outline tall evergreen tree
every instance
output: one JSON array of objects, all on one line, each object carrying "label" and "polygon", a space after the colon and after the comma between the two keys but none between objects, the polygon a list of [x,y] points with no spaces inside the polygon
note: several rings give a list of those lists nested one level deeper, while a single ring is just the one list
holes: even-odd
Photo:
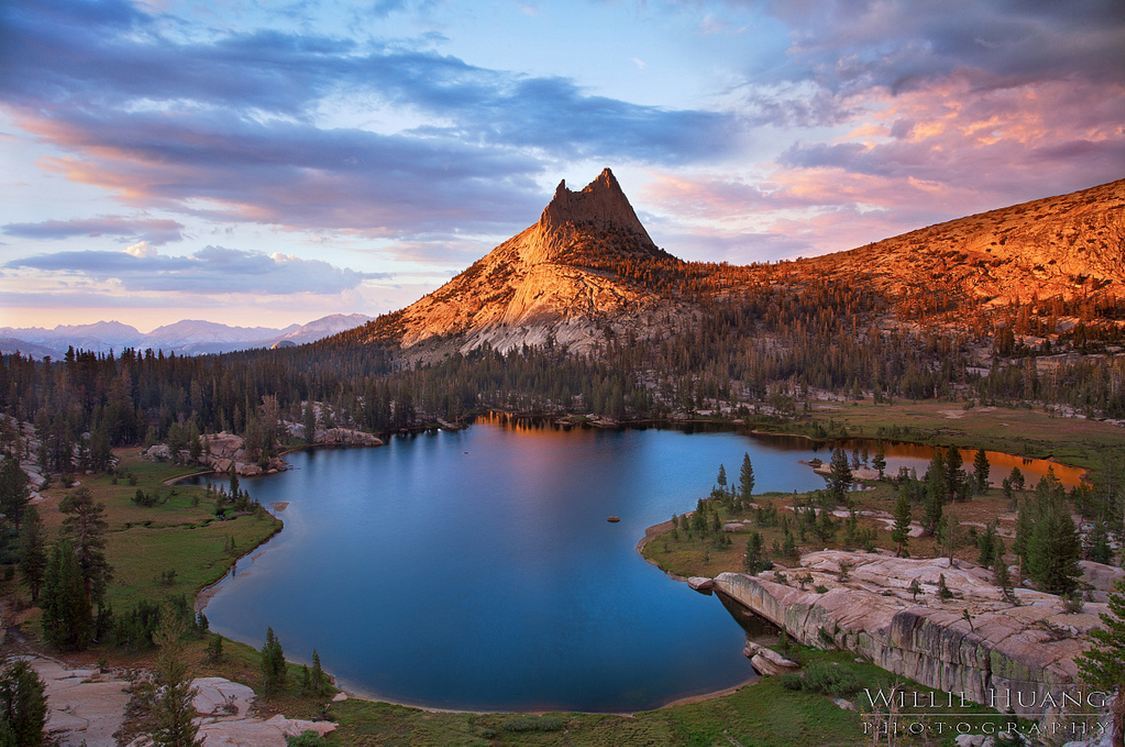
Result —
[{"label": "tall evergreen tree", "polygon": [[962,534],[960,524],[956,519],[948,514],[944,514],[938,525],[936,535],[939,547],[948,558],[951,567],[956,567],[955,551],[962,545]]},{"label": "tall evergreen tree", "polygon": [[1081,542],[1067,505],[1048,489],[1041,492],[1037,497],[1034,521],[1026,543],[1027,573],[1041,591],[1062,595],[1070,594],[1076,589],[1081,573],[1077,564],[1081,554]]},{"label": "tall evergreen tree", "polygon": [[988,524],[983,532],[979,534],[977,540],[978,552],[978,563],[986,568],[991,567],[997,553],[997,545],[998,539],[996,522],[994,521]]},{"label": "tall evergreen tree", "polygon": [[0,467],[0,512],[14,526],[19,527],[30,497],[27,475],[20,466],[17,458],[10,456],[5,456]]},{"label": "tall evergreen tree", "polygon": [[987,492],[989,485],[990,466],[987,457],[986,453],[982,447],[976,453],[974,460],[974,476],[976,484],[976,493],[983,494]]},{"label": "tall evergreen tree", "polygon": [[892,539],[896,545],[896,554],[899,558],[908,556],[907,549],[910,537],[909,532],[912,519],[911,507],[905,491],[900,491],[897,498],[894,516],[894,523],[892,531]]},{"label": "tall evergreen tree", "polygon": [[720,492],[727,492],[728,480],[726,471],[724,465],[720,464],[716,480],[717,485]]},{"label": "tall evergreen tree", "polygon": [[204,741],[198,737],[198,726],[193,722],[196,714],[193,703],[197,690],[192,685],[192,680],[185,656],[183,640],[186,630],[182,616],[170,605],[165,605],[161,611],[159,624],[153,636],[154,643],[159,647],[154,673],[155,694],[149,715],[148,734],[156,747],[200,747]]},{"label": "tall evergreen tree", "polygon": [[112,569],[105,556],[106,533],[108,529],[104,504],[94,502],[92,491],[83,487],[68,494],[60,503],[59,509],[66,515],[62,526],[64,534],[70,541],[79,562],[87,595],[93,604],[101,604],[109,581],[112,577]]},{"label": "tall evergreen tree", "polygon": [[45,742],[44,730],[47,718],[47,706],[43,682],[26,661],[15,661],[4,668],[0,675],[0,721],[5,722],[14,747],[37,747]]},{"label": "tall evergreen tree", "polygon": [[39,593],[43,580],[47,564],[44,536],[44,529],[37,510],[34,506],[29,506],[25,512],[20,532],[19,566],[24,582],[31,594],[33,603],[38,601]]},{"label": "tall evergreen tree", "polygon": [[744,567],[747,572],[751,574],[756,574],[764,570],[768,570],[772,565],[764,556],[764,545],[762,537],[759,532],[753,531],[747,541],[744,557]]},{"label": "tall evergreen tree", "polygon": [[282,647],[273,630],[270,626],[267,630],[266,640],[260,654],[260,663],[263,679],[263,689],[267,695],[272,695],[284,689],[287,683],[287,669]]},{"label": "tall evergreen tree", "polygon": [[962,474],[961,469],[963,465],[962,457],[959,449],[954,446],[949,446],[946,451],[945,458],[945,469],[946,495],[952,497],[958,495],[962,480]]},{"label": "tall evergreen tree", "polygon": [[853,477],[847,455],[843,449],[837,447],[833,452],[830,462],[829,474],[827,479],[829,492],[837,503],[847,503],[848,492],[853,482]]},{"label": "tall evergreen tree", "polygon": [[54,545],[46,570],[41,600],[42,615],[41,622],[44,638],[59,649],[82,650],[88,645],[93,633],[93,621],[91,604],[83,578],[80,564],[73,547],[69,541],[61,540]]},{"label": "tall evergreen tree", "polygon": [[318,652],[314,649],[312,653],[312,665],[310,677],[310,686],[313,692],[318,695],[324,695],[328,689],[328,682],[327,675],[324,673]]},{"label": "tall evergreen tree", "polygon": [[1090,631],[1091,646],[1075,660],[1082,678],[1089,685],[1110,692],[1116,691],[1111,711],[1113,715],[1113,732],[1120,739],[1125,732],[1125,581],[1118,581],[1108,600],[1108,611],[1099,615],[1103,627]]},{"label": "tall evergreen tree", "polygon": [[752,495],[755,483],[755,478],[752,463],[748,453],[744,453],[740,471],[740,480],[739,485],[740,493],[740,497],[743,503],[749,503],[752,499]]},{"label": "tall evergreen tree", "polygon": [[303,415],[305,440],[309,444],[314,443],[317,424],[316,412],[313,405],[313,403],[310,399],[306,404]]}]

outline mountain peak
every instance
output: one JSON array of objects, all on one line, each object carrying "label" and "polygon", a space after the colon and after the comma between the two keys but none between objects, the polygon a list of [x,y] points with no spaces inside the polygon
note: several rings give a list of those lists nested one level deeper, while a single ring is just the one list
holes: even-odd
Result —
[{"label": "mountain peak", "polygon": [[560,182],[551,201],[540,216],[539,226],[549,229],[556,229],[568,225],[598,224],[624,229],[630,233],[636,234],[648,244],[653,243],[609,167],[605,168],[596,178],[580,191],[572,191],[567,187],[565,179]]}]

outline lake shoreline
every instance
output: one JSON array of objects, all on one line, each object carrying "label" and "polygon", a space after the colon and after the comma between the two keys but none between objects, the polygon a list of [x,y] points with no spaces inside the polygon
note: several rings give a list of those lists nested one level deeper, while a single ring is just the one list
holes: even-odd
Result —
[{"label": "lake shoreline", "polygon": [[[340,690],[359,700],[397,705],[435,713],[543,714],[560,712],[537,710],[501,710],[444,708],[396,700],[365,692],[361,688],[349,687],[345,684]],[[736,684],[713,691],[671,700],[659,706],[632,711],[592,711],[572,710],[563,712],[628,716],[690,703],[696,703],[722,697],[757,681],[758,677],[754,676]],[[664,521],[646,528],[643,536],[636,542],[634,549],[647,563],[659,569],[673,581],[686,582],[687,578],[665,568],[656,560],[647,556],[644,549],[652,540],[665,534],[671,527],[672,521]],[[803,434],[764,431],[759,429],[747,430],[734,423],[721,424],[714,421],[703,421],[716,426],[715,431],[735,433],[739,435],[792,438],[796,436],[811,443],[824,443],[840,440],[836,438],[819,439]],[[204,609],[233,571],[233,564],[222,577],[204,587],[196,594],[195,607],[198,612]],[[624,422],[613,427],[619,430],[633,430],[662,429],[662,425],[649,420],[635,423]],[[271,535],[236,558],[235,563],[264,545],[281,531],[283,525]],[[282,454],[316,450],[325,446],[297,446],[286,450]],[[670,421],[665,424],[668,430],[683,431],[676,424],[682,425],[684,421]],[[201,472],[176,478],[182,480],[214,472]],[[597,425],[580,424],[582,429],[602,429]],[[896,441],[897,443],[930,446],[916,441]],[[848,437],[852,440],[878,441],[874,438]],[[332,449],[353,448],[347,445],[330,445]],[[435,428],[425,428],[422,432],[432,432]],[[282,520],[271,512],[275,519]],[[562,430],[570,430],[563,425]]]}]

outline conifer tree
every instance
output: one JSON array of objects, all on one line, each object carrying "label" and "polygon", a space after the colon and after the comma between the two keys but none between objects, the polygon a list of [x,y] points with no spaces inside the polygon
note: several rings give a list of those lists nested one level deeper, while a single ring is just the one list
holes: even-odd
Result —
[{"label": "conifer tree", "polygon": [[328,684],[327,677],[323,670],[318,652],[314,649],[312,655],[312,668],[310,677],[312,690],[316,695],[323,695],[327,690]]},{"label": "conifer tree", "polygon": [[1081,554],[1081,542],[1067,506],[1049,488],[1038,492],[1035,517],[1026,541],[1027,574],[1041,591],[1061,595],[1070,594],[1076,587],[1081,574],[1077,564]]},{"label": "conifer tree", "polygon": [[310,399],[306,404],[303,416],[304,422],[304,427],[305,441],[309,444],[314,443],[317,424],[317,419],[315,410],[312,402]]},{"label": "conifer tree", "polygon": [[287,671],[283,649],[273,630],[270,626],[267,630],[265,643],[261,651],[260,664],[263,677],[263,688],[266,694],[274,694],[284,689],[287,683]]},{"label": "conifer tree", "polygon": [[42,614],[41,623],[45,639],[56,647],[62,649],[81,650],[87,646],[93,633],[93,621],[90,601],[84,583],[78,559],[70,542],[66,540],[59,540],[54,546],[46,569],[41,602]]},{"label": "conifer tree", "polygon": [[1116,691],[1112,708],[1114,732],[1119,738],[1125,733],[1125,581],[1118,581],[1108,599],[1108,611],[1099,615],[1102,626],[1090,632],[1091,646],[1075,660],[1082,678],[1088,685],[1108,691]]},{"label": "conifer tree", "polygon": [[0,675],[0,722],[7,726],[7,730],[0,729],[0,745],[7,736],[12,747],[38,747],[46,742],[44,731],[47,718],[47,706],[43,682],[26,661],[15,661],[4,668]]},{"label": "conifer tree", "polygon": [[744,453],[740,471],[740,481],[739,485],[741,501],[745,504],[752,500],[752,495],[755,483],[755,478],[752,463],[748,453]]},{"label": "conifer tree", "polygon": [[719,491],[725,493],[727,490],[728,484],[728,480],[724,464],[720,464],[719,470],[717,476],[716,481]]},{"label": "conifer tree", "polygon": [[43,526],[37,510],[34,506],[29,506],[25,512],[20,532],[19,566],[25,584],[31,594],[33,602],[37,603],[47,564],[47,557],[45,547]]},{"label": "conifer tree", "polygon": [[17,457],[5,456],[0,467],[0,511],[8,522],[18,528],[21,524],[22,518],[30,498],[27,475],[20,466]]},{"label": "conifer tree", "polygon": [[896,544],[896,554],[899,558],[908,556],[907,548],[910,537],[909,533],[912,516],[910,503],[905,492],[900,490],[896,503],[892,533],[892,539]]},{"label": "conifer tree", "polygon": [[962,457],[959,449],[954,446],[949,446],[946,451],[945,460],[945,469],[946,495],[951,497],[957,495],[962,481],[962,475],[961,470],[963,463]]},{"label": "conifer tree", "polygon": [[1012,601],[1015,599],[1007,564],[1000,552],[995,558],[993,565],[993,580],[995,585],[1001,588],[1004,598]]},{"label": "conifer tree", "polygon": [[828,489],[836,503],[846,503],[848,491],[852,485],[853,477],[846,453],[840,447],[833,451],[830,463],[830,469],[828,477]]},{"label": "conifer tree", "polygon": [[882,480],[884,477],[887,464],[884,448],[882,442],[879,442],[877,449],[872,459],[872,466],[877,470],[879,479]]},{"label": "conifer tree", "polygon": [[983,495],[987,492],[989,485],[989,480],[990,466],[985,452],[982,447],[976,453],[974,460],[974,476],[976,484],[976,492]]},{"label": "conifer tree", "polygon": [[183,619],[169,603],[161,609],[158,626],[153,636],[153,640],[159,648],[154,674],[155,691],[149,718],[148,735],[157,747],[197,747],[204,742],[198,738],[198,726],[193,722],[196,714],[193,702],[196,693],[185,657],[183,639],[186,629]]},{"label": "conifer tree", "polygon": [[993,521],[988,524],[983,532],[978,535],[977,541],[978,551],[978,563],[985,567],[991,567],[996,556],[998,536],[996,523]]},{"label": "conifer tree", "polygon": [[86,593],[92,603],[101,604],[109,581],[112,577],[112,569],[105,556],[105,536],[108,529],[104,504],[94,502],[93,495],[88,488],[82,487],[66,496],[61,502],[59,508],[66,516],[63,521],[63,532],[72,545],[80,566]]},{"label": "conifer tree", "polygon": [[764,556],[763,540],[760,532],[754,531],[747,541],[744,559],[744,566],[746,571],[751,574],[756,574],[764,570],[768,570],[772,565]]},{"label": "conifer tree", "polygon": [[944,554],[948,556],[950,567],[956,567],[955,552],[961,545],[962,535],[959,522],[947,514],[942,516],[937,528],[936,536],[938,543]]}]

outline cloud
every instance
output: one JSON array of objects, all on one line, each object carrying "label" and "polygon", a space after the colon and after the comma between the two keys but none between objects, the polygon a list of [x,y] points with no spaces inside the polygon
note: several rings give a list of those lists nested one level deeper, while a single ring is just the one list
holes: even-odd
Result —
[{"label": "cloud", "polygon": [[123,251],[67,251],[36,255],[7,262],[4,267],[10,270],[35,270],[62,276],[76,275],[87,281],[115,281],[123,291],[171,291],[186,294],[217,294],[236,293],[274,295],[301,293],[335,294],[355,288],[366,280],[391,277],[385,273],[365,273],[338,267],[321,260],[309,260],[277,253],[272,255],[217,246],[208,246],[188,256],[160,255],[151,248],[134,245]]},{"label": "cloud", "polygon": [[135,238],[152,245],[159,245],[181,240],[184,227],[179,221],[167,219],[133,218],[121,216],[102,216],[97,218],[41,221],[33,223],[10,223],[0,228],[5,234],[22,238],[43,239],[62,239],[79,236],[92,237],[108,236],[118,238]]},{"label": "cloud", "polygon": [[537,161],[519,153],[468,145],[449,139],[421,139],[399,135],[386,135],[355,129],[320,129],[308,124],[283,122],[258,123],[222,111],[174,115],[156,112],[120,114],[67,111],[47,115],[29,114],[17,120],[24,129],[74,154],[47,161],[46,166],[78,182],[104,187],[128,204],[179,211],[222,221],[249,221],[298,228],[355,229],[388,236],[436,228],[513,226],[512,222],[534,217],[543,198],[532,177],[540,170]]},{"label": "cloud", "polygon": [[[94,110],[122,119],[139,108],[185,111],[207,108],[253,118],[263,112],[298,121],[311,122],[318,105],[331,98],[361,95],[381,106],[413,110],[434,121],[414,133],[419,148],[436,133],[494,147],[531,147],[556,157],[629,158],[668,164],[710,158],[728,151],[738,123],[730,113],[645,106],[589,94],[568,78],[525,75],[471,65],[457,58],[402,43],[370,42],[267,30],[228,34],[202,41],[174,33],[171,21],[112,0],[96,8],[28,2],[4,10],[5,39],[0,86],[10,106],[32,111],[49,101],[53,109]],[[388,12],[401,3],[376,3],[372,12]]]}]

